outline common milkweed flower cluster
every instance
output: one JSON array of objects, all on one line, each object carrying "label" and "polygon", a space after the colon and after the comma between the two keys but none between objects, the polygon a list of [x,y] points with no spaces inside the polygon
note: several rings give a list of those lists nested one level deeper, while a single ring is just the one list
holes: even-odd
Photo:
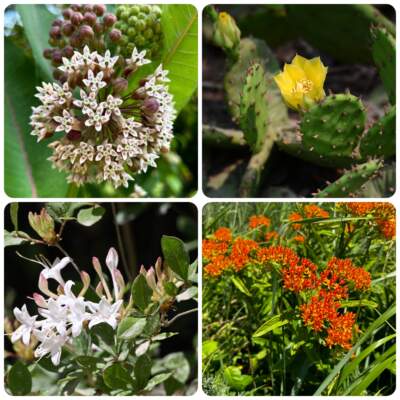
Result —
[{"label": "common milkweed flower cluster", "polygon": [[[96,292],[100,298],[99,302],[87,301],[84,296],[90,285],[90,277],[86,272],[81,271],[82,288],[77,295],[73,290],[75,283],[72,279],[65,282],[62,276],[62,270],[70,264],[72,260],[68,257],[57,259],[51,265],[42,260],[43,269],[40,274],[38,286],[41,293],[33,293],[33,299],[37,307],[37,314],[30,315],[25,303],[21,308],[15,307],[13,311],[15,318],[21,325],[12,333],[11,338],[12,343],[22,340],[23,344],[28,346],[33,337],[39,343],[35,350],[34,357],[41,358],[49,354],[54,365],[59,365],[63,347],[71,343],[73,338],[78,337],[85,328],[90,329],[97,324],[105,323],[116,329],[123,310],[123,293],[125,286],[124,278],[118,268],[118,255],[115,249],[111,248],[108,253],[106,263],[112,282],[112,289],[107,283],[100,262],[95,256],[92,261],[94,268],[100,279]],[[56,281],[58,290],[52,291],[49,287],[49,281]]]},{"label": "common milkweed flower cluster", "polygon": [[116,189],[122,185],[127,187],[129,180],[133,179],[132,174],[146,172],[149,167],[156,167],[156,161],[160,154],[168,151],[173,137],[173,122],[176,115],[173,102],[173,98],[168,89],[168,72],[159,65],[155,71],[140,81],[137,87],[126,94],[128,87],[128,79],[141,67],[149,63],[144,50],[140,52],[135,48],[128,60],[118,56],[112,56],[108,49],[103,56],[85,45],[83,52],[75,51],[71,58],[63,57],[59,69],[63,74],[62,83],[43,83],[37,90],[36,96],[42,104],[32,108],[31,125],[33,129],[31,133],[40,141],[60,132],[63,136],[49,145],[54,152],[49,159],[55,168],[68,173],[68,181],[80,185],[89,182],[111,182]]}]

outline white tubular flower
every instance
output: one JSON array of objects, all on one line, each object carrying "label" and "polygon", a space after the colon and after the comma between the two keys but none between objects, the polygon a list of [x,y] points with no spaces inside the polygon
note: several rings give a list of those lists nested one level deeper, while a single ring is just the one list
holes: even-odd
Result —
[{"label": "white tubular flower", "polygon": [[34,333],[35,337],[42,343],[38,346],[35,351],[35,357],[40,358],[50,353],[52,362],[55,366],[59,365],[63,346],[70,338],[66,335],[60,335],[56,334],[53,330],[49,329],[43,329],[41,330],[36,330]]},{"label": "white tubular flower", "polygon": [[16,306],[13,311],[16,318],[21,324],[13,333],[11,337],[11,340],[13,343],[17,341],[22,338],[23,345],[29,345],[31,333],[36,328],[37,324],[36,320],[38,316],[30,316],[27,310],[26,305],[23,305],[20,311]]},{"label": "white tubular flower", "polygon": [[59,297],[57,300],[49,299],[46,309],[39,308],[38,311],[40,315],[46,319],[42,321],[43,327],[50,329],[55,329],[60,335],[65,335],[67,330],[68,315],[68,309],[64,305],[59,303]]},{"label": "white tubular flower", "polygon": [[114,329],[116,328],[118,323],[117,320],[119,316],[119,310],[123,302],[122,300],[117,300],[114,304],[110,304],[104,296],[99,303],[88,302],[88,307],[92,313],[89,317],[89,329],[96,325],[104,322],[110,325]]},{"label": "white tubular flower", "polygon": [[69,257],[65,257],[60,260],[61,259],[57,258],[56,259],[51,266],[49,266],[44,263],[41,264],[44,268],[41,273],[41,274],[46,280],[50,279],[54,279],[55,280],[62,286],[65,284],[63,279],[61,275],[61,271],[72,261]]},{"label": "white tubular flower", "polygon": [[68,308],[67,320],[71,327],[72,336],[75,337],[79,335],[82,330],[83,324],[87,319],[89,314],[86,311],[86,303],[83,297],[76,297],[72,291],[73,281],[67,281],[64,287],[64,294],[59,296],[57,301],[59,304],[67,306]]}]

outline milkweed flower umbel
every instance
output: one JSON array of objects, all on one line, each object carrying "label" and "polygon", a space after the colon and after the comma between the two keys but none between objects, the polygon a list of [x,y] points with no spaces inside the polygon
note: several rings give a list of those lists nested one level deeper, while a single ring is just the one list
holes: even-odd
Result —
[{"label": "milkweed flower umbel", "polygon": [[62,83],[44,83],[38,87],[36,97],[42,102],[39,106],[33,107],[31,118],[32,134],[40,141],[56,134],[63,136],[50,144],[54,154],[49,158],[55,168],[68,173],[68,181],[79,185],[89,182],[111,182],[116,189],[121,185],[127,187],[129,180],[133,179],[132,174],[146,172],[149,166],[156,167],[156,161],[160,154],[168,151],[173,137],[173,124],[175,113],[172,96],[168,89],[168,71],[164,70],[161,65],[151,74],[141,80],[136,88],[127,93],[128,78],[144,65],[151,62],[145,58],[146,51],[138,52],[135,48],[129,59],[111,55],[108,49],[103,56],[85,46],[83,53],[76,51],[70,59],[64,57],[59,70],[63,72]]},{"label": "milkweed flower umbel", "polygon": [[306,110],[314,103],[320,101],[325,97],[324,84],[328,68],[324,66],[319,57],[309,60],[297,54],[290,64],[285,64],[283,71],[276,75],[274,79],[280,90],[285,103],[291,108],[295,110]]}]

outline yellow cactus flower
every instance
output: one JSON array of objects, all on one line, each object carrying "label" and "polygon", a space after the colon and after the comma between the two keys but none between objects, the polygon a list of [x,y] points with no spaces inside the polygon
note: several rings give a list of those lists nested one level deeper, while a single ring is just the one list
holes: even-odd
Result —
[{"label": "yellow cactus flower", "polygon": [[285,102],[289,107],[295,110],[306,110],[314,103],[321,100],[325,97],[324,84],[328,68],[324,66],[319,56],[309,60],[297,54],[290,64],[285,64],[283,71],[276,75],[274,79],[278,86]]}]

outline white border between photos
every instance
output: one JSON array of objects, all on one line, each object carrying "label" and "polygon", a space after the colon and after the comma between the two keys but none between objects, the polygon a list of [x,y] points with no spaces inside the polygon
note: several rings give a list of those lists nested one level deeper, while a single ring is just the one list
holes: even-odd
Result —
[{"label": "white border between photos", "polygon": [[[320,199],[297,198],[275,198],[271,199],[259,198],[244,199],[232,198],[210,198],[204,195],[202,188],[202,147],[201,143],[202,111],[202,13],[204,6],[211,4],[252,4],[256,5],[269,4],[364,4],[390,4],[395,8],[397,16],[398,8],[394,0],[390,1],[377,0],[373,1],[362,1],[358,0],[348,1],[339,0],[335,1],[317,1],[313,0],[295,1],[265,1],[254,0],[249,2],[243,1],[208,1],[202,0],[182,1],[178,0],[174,1],[149,1],[138,0],[134,1],[105,1],[101,3],[116,4],[142,3],[165,4],[191,4],[197,7],[199,24],[198,37],[198,170],[198,192],[191,198],[108,199],[104,198],[92,198],[87,200],[98,202],[174,202],[178,203],[189,202],[196,205],[198,212],[198,226],[199,256],[201,247],[202,227],[202,216],[203,208],[207,203],[218,202],[320,202]],[[50,198],[31,199],[23,198],[9,198],[4,191],[4,145],[3,140],[4,132],[4,41],[2,39],[0,47],[1,62],[0,69],[2,78],[0,92],[0,99],[1,109],[0,113],[2,138],[0,140],[0,227],[4,225],[4,207],[11,202],[77,201],[74,199]],[[200,289],[199,302],[198,325],[199,329],[198,340],[198,379],[199,385],[197,393],[192,396],[197,400],[209,398],[203,391],[201,385],[201,331],[202,327],[201,312],[201,291]],[[0,332],[4,333],[4,255],[3,238],[1,234],[0,303]],[[5,392],[3,379],[4,375],[4,346],[0,345],[0,381],[1,388],[0,395],[10,398],[14,397]],[[11,2],[10,4],[64,4],[83,3],[75,1],[37,1],[28,0]],[[399,210],[399,189],[391,198],[378,199],[370,198],[353,201],[376,201],[391,202]],[[3,38],[4,21],[4,10],[9,4],[3,2],[0,23]],[[396,56],[396,73],[399,77],[399,57],[397,51]],[[400,142],[396,139],[396,154],[400,154]],[[231,399],[234,397],[216,396],[215,399]],[[400,243],[396,243],[396,258],[399,253]],[[167,398],[164,396],[149,396],[160,400]],[[396,167],[396,179],[399,175],[399,167],[397,162]],[[200,272],[199,277],[199,289],[203,284]],[[122,396],[104,396],[108,398],[127,398]],[[396,122],[396,133],[399,129],[399,118]],[[338,199],[327,199],[323,202],[334,202]],[[399,280],[397,276],[397,296],[399,293]],[[398,388],[390,397],[397,397]],[[42,396],[40,398],[51,399],[55,396]],[[95,399],[99,396],[87,396],[88,399]],[[201,256],[199,258],[199,271],[201,271]],[[398,226],[400,217],[396,215],[396,221]],[[400,319],[397,314],[396,318],[397,326]],[[186,396],[172,396],[176,398],[186,398]],[[77,396],[68,396],[75,399],[82,398]],[[398,94],[399,83],[397,82],[396,89]],[[298,396],[298,398],[307,398],[310,396]],[[399,367],[399,360],[397,359],[397,370]],[[257,398],[255,395],[248,398]],[[290,398],[289,395],[282,398]]]}]

